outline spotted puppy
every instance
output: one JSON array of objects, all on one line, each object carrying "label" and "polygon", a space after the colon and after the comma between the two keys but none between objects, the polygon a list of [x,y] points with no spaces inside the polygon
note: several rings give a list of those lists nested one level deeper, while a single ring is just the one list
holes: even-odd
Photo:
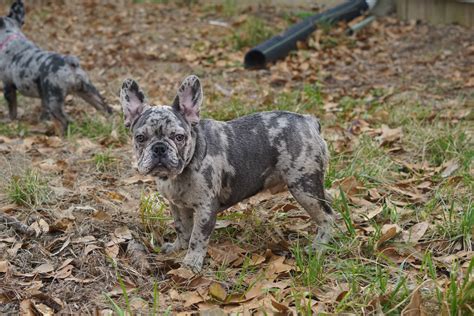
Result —
[{"label": "spotted puppy", "polygon": [[196,271],[201,269],[211,233],[215,226],[217,214],[222,211],[262,190],[287,185],[291,193],[320,227],[312,246],[328,242],[331,232],[333,213],[324,189],[324,175],[328,162],[328,149],[320,133],[320,124],[314,117],[283,111],[263,112],[246,116],[227,122],[222,122],[209,119],[200,119],[200,108],[203,98],[200,80],[195,76],[189,76],[183,81],[171,106],[150,106],[138,84],[131,79],[124,80],[120,95],[126,125],[130,128],[133,138],[133,145],[140,173],[157,177],[158,190],[169,202],[174,220],[177,237],[174,242],[163,245],[164,252],[172,252],[187,248],[184,264]]},{"label": "spotted puppy", "polygon": [[17,0],[12,4],[8,16],[0,17],[0,78],[3,82],[4,88],[4,96],[8,103],[10,119],[14,120],[17,116],[17,105],[16,90],[25,96],[41,98],[42,102],[42,111],[41,118],[45,119],[51,116],[59,126],[59,133],[64,133],[70,120],[63,110],[65,97],[70,93],[75,93],[97,109],[111,114],[112,109],[105,103],[104,99],[90,81],[85,71],[80,67],[78,59],[74,56],[62,55],[53,52],[43,51],[25,37],[21,31],[25,15],[24,5],[21,0]]}]

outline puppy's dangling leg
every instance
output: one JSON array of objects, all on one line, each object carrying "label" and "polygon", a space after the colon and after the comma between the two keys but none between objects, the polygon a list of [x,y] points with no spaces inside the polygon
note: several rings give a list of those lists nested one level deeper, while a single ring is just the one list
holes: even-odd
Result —
[{"label": "puppy's dangling leg", "polygon": [[64,136],[67,132],[68,124],[72,121],[68,117],[63,108],[64,106],[64,99],[56,97],[51,97],[51,98],[44,100],[44,102],[48,110],[49,114],[51,114],[55,126],[56,134],[61,135],[59,136]]},{"label": "puppy's dangling leg", "polygon": [[90,82],[83,81],[80,89],[76,91],[76,94],[88,103],[98,110],[111,114],[113,110],[106,102],[102,95],[99,92]]},{"label": "puppy's dangling leg", "polygon": [[106,102],[103,96],[99,92],[96,88],[91,82],[86,72],[80,67],[80,63],[78,58],[74,56],[66,55],[65,54],[64,59],[69,66],[73,72],[76,78],[76,85],[74,91],[78,96],[98,110],[110,114],[112,113],[112,109]]},{"label": "puppy's dangling leg", "polygon": [[323,182],[323,175],[305,178],[301,182],[301,178],[293,183],[288,184],[289,190],[301,206],[307,211],[310,216],[317,224],[318,228],[316,236],[312,244],[312,248],[316,250],[324,249],[331,239],[334,226],[334,213],[330,205],[331,202],[330,197],[325,194]]},{"label": "puppy's dangling leg", "polygon": [[17,117],[17,90],[14,84],[8,84],[4,83],[4,96],[7,102],[9,111],[9,116],[11,120],[15,120]]}]

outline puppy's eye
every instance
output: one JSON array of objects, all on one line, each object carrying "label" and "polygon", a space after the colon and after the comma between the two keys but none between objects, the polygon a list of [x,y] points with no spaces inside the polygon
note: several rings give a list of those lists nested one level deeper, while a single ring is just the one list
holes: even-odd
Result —
[{"label": "puppy's eye", "polygon": [[185,136],[181,134],[177,134],[176,136],[175,134],[175,139],[177,142],[181,142],[184,141],[185,137]]},{"label": "puppy's eye", "polygon": [[141,143],[142,143],[146,140],[145,139],[144,135],[143,135],[139,134],[141,135],[136,135],[135,138],[136,142]]}]

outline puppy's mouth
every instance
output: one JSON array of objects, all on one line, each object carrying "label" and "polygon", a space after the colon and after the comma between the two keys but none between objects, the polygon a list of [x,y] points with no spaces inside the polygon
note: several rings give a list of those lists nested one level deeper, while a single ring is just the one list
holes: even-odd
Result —
[{"label": "puppy's mouth", "polygon": [[174,163],[166,162],[162,160],[161,160],[154,162],[153,166],[148,174],[159,177],[166,177],[173,176],[178,174],[180,169],[179,167],[180,163]]}]

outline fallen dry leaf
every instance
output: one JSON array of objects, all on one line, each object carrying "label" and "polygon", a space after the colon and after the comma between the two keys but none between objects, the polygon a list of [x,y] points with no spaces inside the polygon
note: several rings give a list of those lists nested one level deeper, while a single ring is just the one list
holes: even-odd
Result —
[{"label": "fallen dry leaf", "polygon": [[70,264],[66,266],[57,271],[54,275],[54,278],[60,279],[64,279],[68,277],[72,274],[72,270],[74,269],[74,266]]},{"label": "fallen dry leaf", "polygon": [[411,227],[408,231],[403,231],[402,236],[403,240],[406,242],[411,242],[415,243],[419,241],[423,236],[429,227],[429,223],[425,222],[420,222]]},{"label": "fallen dry leaf", "polygon": [[381,235],[377,243],[376,247],[378,248],[385,242],[395,237],[401,230],[401,228],[396,224],[386,224],[382,226],[381,231]]},{"label": "fallen dry leaf", "polygon": [[253,266],[259,265],[264,262],[265,262],[266,258],[265,257],[260,255],[256,253],[254,253],[251,258],[250,260],[250,264]]},{"label": "fallen dry leaf", "polygon": [[20,304],[20,314],[23,316],[34,316],[35,314],[32,309],[32,303],[30,299],[24,299],[26,300],[22,300]]},{"label": "fallen dry leaf", "polygon": [[8,253],[11,258],[12,256],[12,258],[16,256],[18,251],[23,245],[23,243],[15,243],[11,248],[7,250],[7,254]]},{"label": "fallen dry leaf", "polygon": [[9,262],[7,261],[0,261],[0,273],[6,273],[8,270],[9,266]]},{"label": "fallen dry leaf", "polygon": [[139,174],[138,174],[122,180],[120,181],[126,185],[136,184],[145,183],[153,183],[155,180],[155,178],[151,176],[143,176]]},{"label": "fallen dry leaf", "polygon": [[289,310],[289,307],[283,304],[279,303],[272,299],[271,302],[273,307],[278,310],[279,313],[288,314]]},{"label": "fallen dry leaf", "polygon": [[190,270],[182,267],[180,268],[171,270],[167,272],[167,275],[170,275],[174,281],[178,283],[182,282],[187,281],[195,277],[195,274]]},{"label": "fallen dry leaf", "polygon": [[221,265],[226,264],[226,265],[230,264],[235,261],[239,258],[241,253],[245,252],[244,250],[240,248],[235,245],[224,245],[226,246],[219,247],[209,246],[208,249],[208,253],[213,260],[219,265]]},{"label": "fallen dry leaf", "polygon": [[38,273],[42,274],[47,273],[54,271],[54,266],[50,263],[45,263],[36,267],[33,271],[33,273]]},{"label": "fallen dry leaf", "polygon": [[96,245],[90,244],[92,245],[87,245],[84,249],[83,255],[86,256],[91,252],[94,250],[103,248],[101,247]]},{"label": "fallen dry leaf", "polygon": [[424,307],[423,306],[423,301],[419,289],[416,289],[414,293],[413,293],[409,303],[402,311],[401,315],[406,316],[424,316],[428,315]]},{"label": "fallen dry leaf", "polygon": [[55,314],[54,311],[54,309],[45,304],[40,302],[36,302],[35,300],[32,300],[32,306],[36,313],[37,313],[40,315],[47,316],[51,316]]},{"label": "fallen dry leaf", "polygon": [[450,176],[458,169],[459,169],[459,164],[457,160],[456,159],[452,159],[444,164],[443,163],[444,169],[441,174],[442,178],[446,178]]},{"label": "fallen dry leaf", "polygon": [[214,282],[210,285],[209,290],[209,295],[218,300],[224,302],[227,296],[227,292],[225,288],[223,287],[221,283]]},{"label": "fallen dry leaf", "polygon": [[114,231],[114,233],[117,238],[121,238],[127,240],[132,239],[132,235],[131,232],[127,226],[123,226],[116,228]]},{"label": "fallen dry leaf", "polygon": [[185,298],[184,303],[184,307],[189,307],[196,304],[204,301],[204,300],[200,294],[196,291],[194,291],[190,292],[182,293],[181,296]]},{"label": "fallen dry leaf", "polygon": [[393,129],[389,128],[387,125],[383,124],[380,129],[381,133],[382,134],[376,138],[379,140],[381,146],[385,145],[390,144],[398,140],[402,137],[402,128],[400,127]]},{"label": "fallen dry leaf", "polygon": [[117,257],[119,253],[120,248],[118,244],[113,244],[113,245],[106,247],[105,250],[106,255],[113,259]]},{"label": "fallen dry leaf", "polygon": [[296,268],[292,265],[286,264],[284,262],[286,257],[282,257],[278,256],[270,262],[267,269],[266,274],[267,277],[271,279],[272,275],[277,275],[286,272],[288,272],[295,269]]},{"label": "fallen dry leaf", "polygon": [[337,188],[339,185],[342,190],[343,190],[345,194],[349,196],[353,196],[360,193],[364,190],[364,186],[362,182],[358,181],[355,177],[356,176],[345,177],[342,181],[335,181],[332,186]]}]

